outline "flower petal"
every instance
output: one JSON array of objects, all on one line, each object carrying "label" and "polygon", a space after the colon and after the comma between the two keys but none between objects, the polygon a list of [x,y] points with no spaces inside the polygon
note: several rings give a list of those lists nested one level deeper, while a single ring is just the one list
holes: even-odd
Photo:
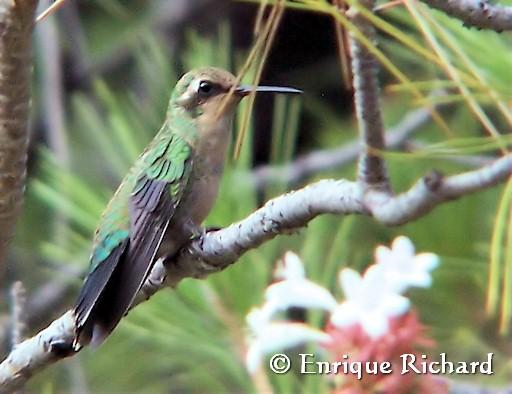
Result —
[{"label": "flower petal", "polygon": [[373,264],[367,268],[365,272],[363,277],[363,281],[365,285],[370,287],[377,286],[380,290],[385,275],[388,271],[386,265],[377,264]]},{"label": "flower petal", "polygon": [[340,271],[339,276],[339,280],[341,287],[343,290],[346,298],[350,299],[358,296],[361,287],[362,281],[361,275],[356,271],[350,268],[345,268]]},{"label": "flower petal", "polygon": [[399,295],[394,295],[392,296],[386,297],[383,301],[381,305],[381,314],[386,317],[386,319],[404,314],[408,310],[410,306],[410,300],[403,296]]},{"label": "flower petal", "polygon": [[432,253],[420,253],[414,257],[414,264],[420,267],[421,267],[422,270],[427,271],[431,271],[439,266],[439,257],[436,255]]},{"label": "flower petal", "polygon": [[411,240],[408,238],[404,236],[400,236],[396,238],[395,239],[392,244],[392,249],[394,254],[398,254],[403,256],[412,257],[415,253],[415,248]]},{"label": "flower petal", "polygon": [[[263,360],[263,356],[278,350],[282,350],[302,344],[307,343],[329,343],[331,339],[329,335],[319,330],[312,328],[305,324],[299,323],[269,323],[261,327],[259,331],[253,332],[254,335],[250,338],[248,350],[246,356],[246,364],[247,368],[250,373],[255,373]],[[263,309],[262,307],[256,314],[260,313]]]},{"label": "flower petal", "polygon": [[246,363],[246,367],[250,374],[256,373],[258,369],[261,364],[263,356],[260,346],[259,342],[254,341],[249,347],[247,352],[245,361]]},{"label": "flower petal", "polygon": [[389,254],[385,247],[379,247],[376,253],[377,265],[382,266],[385,270],[384,281],[387,282],[390,290],[396,293],[403,293],[410,287],[426,287],[430,286],[432,281],[430,273],[439,263],[439,258],[435,254],[429,253],[422,253],[414,256],[414,246],[408,238],[402,236],[395,239],[393,243],[391,252]]},{"label": "flower petal", "polygon": [[250,312],[247,314],[246,319],[248,325],[251,331],[256,333],[262,330],[266,326],[270,323],[271,316],[278,310],[272,303],[266,303],[263,307],[259,308],[252,308]]},{"label": "flower petal", "polygon": [[361,325],[365,332],[372,338],[376,338],[380,337],[388,332],[389,326],[388,318],[385,316],[377,314],[366,314],[362,316]]},{"label": "flower petal", "polygon": [[299,323],[270,323],[259,335],[259,339],[263,353],[266,354],[270,353],[274,351],[281,350],[306,343],[327,343],[330,339],[329,335],[319,330],[312,328],[305,324]]},{"label": "flower petal", "polygon": [[305,273],[303,265],[300,259],[294,252],[288,251],[283,257],[281,264],[277,268],[275,273],[275,277],[279,279],[300,279],[305,278]]},{"label": "flower petal", "polygon": [[338,305],[331,315],[330,319],[331,323],[338,327],[346,327],[356,323],[359,321],[359,316],[360,314],[357,305],[351,302],[347,301]]},{"label": "flower petal", "polygon": [[431,286],[432,280],[431,276],[429,272],[425,272],[417,271],[419,272],[414,272],[409,274],[406,279],[409,287],[419,287],[426,288]]},{"label": "flower petal", "polygon": [[375,261],[377,264],[381,263],[385,263],[389,261],[393,256],[392,252],[388,247],[381,245],[376,248],[375,253]]},{"label": "flower petal", "polygon": [[337,305],[336,301],[329,291],[323,287],[309,280],[304,279],[300,280],[287,280],[273,284],[267,288],[265,295],[267,302],[271,303],[280,310],[284,310],[290,307],[318,308],[330,311],[334,309]]}]

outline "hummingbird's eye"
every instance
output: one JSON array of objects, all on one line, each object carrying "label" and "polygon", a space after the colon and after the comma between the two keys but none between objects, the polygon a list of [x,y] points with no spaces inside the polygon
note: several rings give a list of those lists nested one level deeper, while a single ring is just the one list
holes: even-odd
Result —
[{"label": "hummingbird's eye", "polygon": [[198,92],[199,94],[203,96],[210,96],[213,91],[213,85],[211,82],[207,81],[202,81],[199,83]]}]

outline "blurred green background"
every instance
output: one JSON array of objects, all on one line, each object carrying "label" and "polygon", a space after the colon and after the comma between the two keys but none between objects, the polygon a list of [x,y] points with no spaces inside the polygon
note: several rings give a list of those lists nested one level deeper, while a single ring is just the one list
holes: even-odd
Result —
[{"label": "blurred green background", "polygon": [[[20,279],[28,290],[29,333],[36,332],[71,306],[88,262],[92,234],[99,216],[124,174],[158,129],[164,116],[170,90],[183,71],[199,66],[212,65],[239,71],[253,42],[253,25],[259,8],[257,3],[204,0],[104,0],[100,1],[70,1],[54,15],[39,23],[35,31],[35,63],[32,134],[27,199],[11,253],[5,295],[11,282]],[[496,354],[494,376],[468,378],[479,385],[501,386],[512,380],[511,346],[508,322],[511,286],[512,232],[508,229],[510,198],[501,186],[444,205],[414,223],[390,229],[363,217],[321,216],[297,234],[282,236],[243,256],[237,264],[204,280],[184,280],[175,291],[165,290],[131,312],[105,344],[96,350],[85,349],[76,357],[53,366],[29,382],[28,393],[91,392],[253,392],[256,385],[244,368],[245,316],[250,308],[262,302],[263,291],[272,280],[273,264],[289,249],[302,257],[309,278],[331,289],[341,298],[336,278],[341,267],[350,266],[361,271],[372,262],[374,246],[388,243],[398,234],[409,236],[420,251],[431,251],[442,257],[431,288],[410,293],[421,319],[438,345],[432,353],[447,352],[452,360],[474,360],[491,351]],[[386,126],[393,126],[410,111],[429,102],[443,101],[440,113],[446,127],[429,120],[399,153],[387,157],[394,188],[401,192],[432,168],[451,174],[474,168],[471,158],[498,156],[497,141],[511,141],[503,136],[486,137],[495,130],[506,135],[512,124],[511,100],[512,36],[462,27],[461,23],[418,4],[409,9],[400,6],[378,12],[373,20],[379,32],[378,48],[388,66],[381,68],[382,106]],[[302,98],[258,96],[240,159],[229,158],[218,201],[206,224],[222,227],[245,217],[269,198],[321,178],[355,178],[355,163],[313,175],[296,183],[271,182],[258,191],[250,180],[256,166],[285,164],[310,151],[337,147],[357,138],[351,88],[343,83],[332,7],[325,1],[289,2],[263,73],[262,82],[296,87],[306,91]],[[315,392],[319,377],[288,375],[267,377],[278,392]],[[487,292],[497,295],[494,314],[486,313]],[[499,280],[488,285],[489,263],[492,259]],[[444,87],[442,98],[432,98],[429,93]],[[8,351],[8,338],[4,335],[3,355]],[[243,107],[235,123],[241,124]],[[6,301],[0,310],[8,313]]]}]

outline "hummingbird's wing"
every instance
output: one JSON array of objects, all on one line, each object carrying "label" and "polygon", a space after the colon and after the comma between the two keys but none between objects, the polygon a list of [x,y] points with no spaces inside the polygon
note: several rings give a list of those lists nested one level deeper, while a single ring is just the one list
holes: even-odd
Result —
[{"label": "hummingbird's wing", "polygon": [[129,221],[129,230],[121,241],[113,248],[105,259],[89,275],[78,299],[75,310],[78,328],[88,335],[92,335],[92,345],[99,344],[109,335],[129,308],[137,293],[147,277],[155,261],[156,254],[186,187],[192,166],[191,149],[187,142],[175,133],[166,138],[158,140],[159,144],[146,151],[142,158],[142,168],[136,172],[127,201],[128,211],[125,216]]},{"label": "hummingbird's wing", "polygon": [[74,310],[79,337],[84,330],[89,338],[92,331],[83,327],[89,327],[95,319],[94,315],[102,315],[101,305],[106,303],[105,297],[101,298],[107,285],[111,280],[118,263],[125,258],[129,242],[129,218],[127,200],[131,190],[130,179],[132,174],[128,174],[109,203],[101,218],[95,234],[90,261],[89,273],[76,300]]}]

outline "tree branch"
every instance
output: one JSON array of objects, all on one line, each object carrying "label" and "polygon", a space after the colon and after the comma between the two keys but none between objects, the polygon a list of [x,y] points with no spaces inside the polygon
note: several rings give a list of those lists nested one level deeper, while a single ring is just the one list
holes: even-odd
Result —
[{"label": "tree branch", "polygon": [[321,214],[367,214],[363,204],[363,189],[359,183],[343,180],[322,180],[298,190],[290,192],[269,201],[262,207],[240,222],[231,225],[219,231],[208,233],[197,242],[191,243],[189,247],[184,249],[175,265],[180,271],[184,269],[190,270],[190,265],[194,265],[193,261],[201,261],[206,264],[203,271],[192,272],[186,276],[201,277],[212,272],[221,270],[233,263],[245,252],[256,247],[282,233],[287,233],[305,226],[311,220]]},{"label": "tree branch", "polygon": [[[381,156],[372,152],[385,150],[384,129],[379,98],[379,86],[377,77],[378,69],[378,64],[374,56],[356,37],[352,31],[349,36],[351,53],[355,108],[359,127],[360,150],[358,168],[358,179],[371,187],[377,187],[383,190],[389,190],[389,180],[385,163]],[[376,41],[376,32],[372,23],[358,12],[357,8],[353,6],[349,9],[348,13],[353,23],[366,38],[372,41]],[[361,0],[357,5],[372,10],[375,4],[375,0]]]},{"label": "tree branch", "polygon": [[31,53],[31,35],[35,10],[37,5],[37,0],[0,0],[0,152],[0,281],[4,271],[4,261],[6,256],[8,244],[13,234],[16,221],[21,209],[26,171],[26,160],[28,141],[28,126],[30,97]]},{"label": "tree branch", "polygon": [[495,5],[486,0],[420,0],[434,8],[440,10],[453,17],[460,19],[465,25],[475,27],[482,29],[490,29],[499,32],[506,30],[512,30],[512,6]]},{"label": "tree branch", "polygon": [[7,358],[0,366],[0,393],[6,393],[11,392],[22,386],[32,375],[41,369],[63,358],[58,352],[52,350],[51,344],[57,341],[66,341],[69,343],[73,342],[75,331],[75,324],[72,312],[67,312],[35,336],[14,347],[14,348]]},{"label": "tree branch", "polygon": [[425,215],[438,205],[446,201],[455,199],[495,185],[508,179],[512,174],[512,154],[509,154],[489,165],[480,169],[448,177],[444,177],[441,173],[434,171],[420,180],[408,191],[395,197],[390,197],[389,194],[376,191],[369,191],[366,196],[367,206],[374,218],[385,225],[397,225],[404,224]]},{"label": "tree branch", "polygon": [[[285,194],[270,201],[243,220],[220,230],[206,233],[186,246],[175,259],[157,262],[132,307],[147,299],[157,291],[167,286],[175,286],[185,277],[201,278],[224,269],[236,261],[246,252],[277,236],[306,226],[310,220],[321,214],[360,214],[367,215],[384,224],[393,225],[409,222],[426,214],[440,204],[489,187],[506,180],[512,175],[512,153],[481,169],[447,177],[434,173],[422,179],[408,191],[395,197],[376,190],[368,190],[364,184],[345,180],[323,180],[296,191]],[[0,365],[0,392],[12,391],[26,382],[28,378],[38,371],[70,354],[61,352],[61,348],[55,344],[70,344],[74,341],[75,324],[72,312],[67,312],[40,333],[16,346],[9,355]]]}]

